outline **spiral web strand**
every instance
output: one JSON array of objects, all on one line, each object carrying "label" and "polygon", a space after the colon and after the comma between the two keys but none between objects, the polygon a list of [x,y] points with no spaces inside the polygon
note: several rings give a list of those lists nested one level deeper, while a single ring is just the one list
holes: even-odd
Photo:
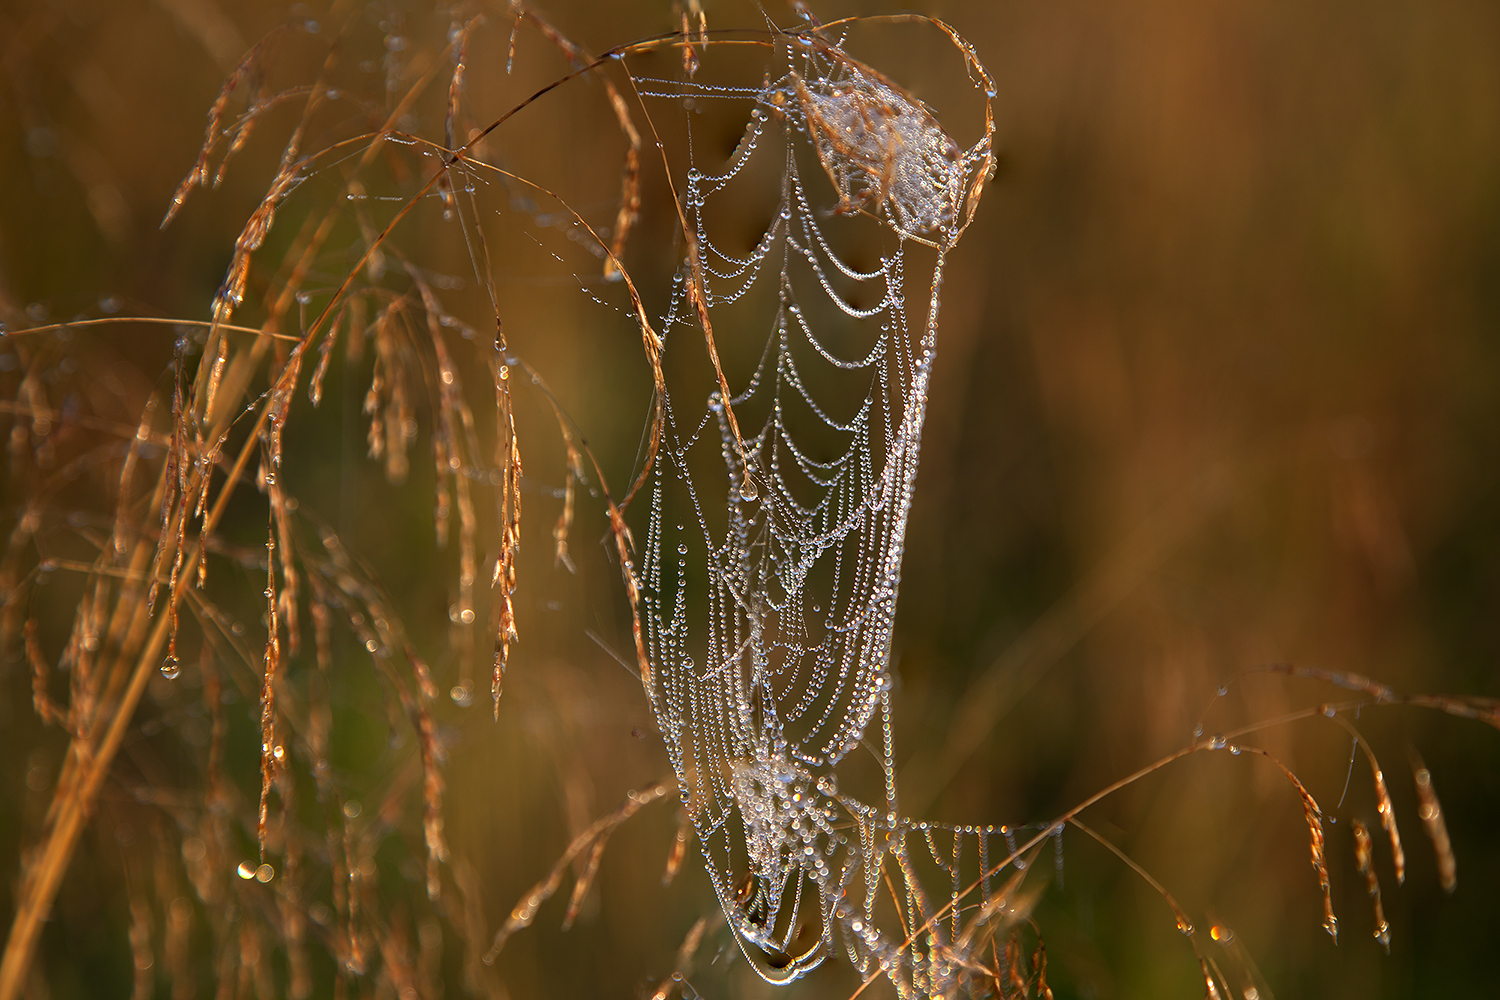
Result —
[{"label": "spiral web strand", "polygon": [[[648,691],[718,898],[747,959],[769,982],[791,982],[841,946],[861,973],[887,975],[903,995],[950,992],[974,967],[968,955],[989,943],[982,930],[1016,901],[992,891],[987,871],[967,925],[961,920],[962,870],[979,877],[1003,828],[937,826],[900,817],[893,763],[889,660],[904,541],[934,356],[944,261],[970,218],[992,162],[988,104],[984,136],[962,150],[921,102],[847,54],[825,29],[781,37],[781,76],[756,89],[638,78],[642,98],[717,103],[745,109],[745,134],[721,171],[688,170],[681,200],[689,253],[676,278],[662,327],[665,359],[691,350],[700,327],[709,343],[713,375],[664,394],[662,449],[650,481],[651,512],[638,577],[649,671]],[[721,221],[743,207],[758,184],[779,176],[762,235],[739,254],[720,235]],[[721,346],[766,337],[758,358],[720,367],[713,330]],[[879,771],[867,789],[841,788],[840,775],[867,767],[872,757]],[[994,93],[971,50],[939,24],[965,55],[970,79]]]}]

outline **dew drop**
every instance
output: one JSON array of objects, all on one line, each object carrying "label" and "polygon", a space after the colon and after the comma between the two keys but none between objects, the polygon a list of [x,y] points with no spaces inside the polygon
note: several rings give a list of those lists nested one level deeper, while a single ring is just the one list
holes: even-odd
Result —
[{"label": "dew drop", "polygon": [[237,867],[236,871],[240,879],[249,880],[255,877],[256,873],[256,867],[250,861],[242,861]]},{"label": "dew drop", "polygon": [[748,502],[756,500],[759,495],[758,488],[753,479],[747,475],[744,480],[740,489],[740,495],[743,500]]},{"label": "dew drop", "polygon": [[450,698],[456,704],[462,707],[466,707],[472,702],[473,692],[471,688],[465,685],[454,685],[450,690]]},{"label": "dew drop", "polygon": [[161,675],[168,680],[174,680],[180,675],[180,664],[178,658],[174,655],[169,655],[164,658],[160,668]]},{"label": "dew drop", "polygon": [[274,876],[275,872],[273,867],[269,864],[262,864],[254,871],[254,876],[256,880],[262,883],[268,883]]},{"label": "dew drop", "polygon": [[1210,748],[1215,750],[1224,749],[1227,745],[1227,741],[1223,734],[1216,733],[1210,740],[1209,744]]}]

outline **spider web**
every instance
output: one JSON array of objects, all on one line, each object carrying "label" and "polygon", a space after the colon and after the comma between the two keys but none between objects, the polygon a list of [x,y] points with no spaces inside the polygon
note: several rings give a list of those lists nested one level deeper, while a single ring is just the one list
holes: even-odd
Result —
[{"label": "spider web", "polygon": [[[847,55],[825,28],[779,36],[780,75],[756,89],[636,77],[642,97],[732,107],[746,122],[736,151],[716,170],[695,155],[680,197],[688,253],[676,276],[662,328],[666,379],[661,453],[649,483],[651,511],[638,577],[641,623],[651,668],[646,686],[716,893],[748,961],[771,983],[786,983],[810,971],[841,944],[862,973],[888,975],[902,994],[945,991],[963,975],[977,929],[1000,910],[988,884],[990,838],[1005,828],[940,826],[901,819],[893,765],[890,654],[902,555],[934,357],[944,261],[969,221],[992,162],[988,103],[983,137],[961,149],[924,105],[881,74]],[[979,910],[964,927],[958,906],[966,840],[973,844],[968,863],[982,884]],[[946,913],[932,906],[917,868],[928,856],[953,893]],[[971,81],[991,96],[994,88],[967,45],[938,23],[964,54]],[[897,871],[902,891],[880,899],[888,865]],[[737,250],[735,229],[762,234]],[[840,781],[864,771],[865,787]],[[707,359],[692,345],[706,334]]]}]

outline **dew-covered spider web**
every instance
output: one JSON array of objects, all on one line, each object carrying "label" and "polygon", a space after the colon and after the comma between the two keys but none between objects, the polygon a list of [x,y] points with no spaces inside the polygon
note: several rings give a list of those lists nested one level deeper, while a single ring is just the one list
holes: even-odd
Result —
[{"label": "dew-covered spider web", "polygon": [[[979,875],[1017,852],[1006,828],[941,826],[902,819],[893,766],[891,645],[902,557],[934,357],[945,260],[970,220],[992,162],[988,100],[981,137],[964,149],[923,103],[845,51],[842,37],[822,28],[777,37],[775,67],[759,88],[636,78],[654,119],[668,120],[684,106],[691,140],[694,106],[739,116],[744,130],[727,158],[696,151],[678,190],[686,248],[662,325],[666,379],[660,454],[647,486],[652,508],[637,577],[651,700],[718,898],[748,960],[770,982],[789,982],[841,949],[865,975],[887,975],[903,995],[948,992],[974,971],[969,956],[1015,898]],[[994,87],[966,43],[950,36],[981,99]],[[994,837],[1009,837],[1008,850],[992,852]]]}]

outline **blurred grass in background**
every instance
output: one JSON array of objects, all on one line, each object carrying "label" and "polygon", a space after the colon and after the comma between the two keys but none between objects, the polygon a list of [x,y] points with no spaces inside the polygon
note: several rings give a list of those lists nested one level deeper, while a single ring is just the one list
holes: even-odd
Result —
[{"label": "blurred grass in background", "polygon": [[[1336,696],[1311,682],[1243,671],[1279,662],[1365,674],[1401,690],[1500,696],[1500,12],[1484,2],[1148,3],[927,5],[970,39],[997,80],[1000,169],[950,269],[898,622],[897,748],[908,809],[945,822],[1018,823],[1046,820],[1102,786],[1192,739]],[[486,938],[581,828],[669,770],[639,683],[584,632],[627,652],[630,625],[598,502],[582,500],[572,546],[577,575],[554,567],[550,537],[565,460],[554,439],[526,451],[528,519],[517,595],[520,624],[497,724],[485,704],[436,706],[448,745],[446,823],[454,860],[445,921],[424,901],[417,794],[388,805],[412,814],[372,856],[388,920],[435,969],[420,989],[516,996],[632,996],[669,970],[686,929],[715,904],[693,856],[670,888],[659,883],[676,824],[670,805],[648,807],[613,839],[579,925],[561,934],[562,898],[472,980],[451,927],[477,918]],[[1280,997],[1477,996],[1495,980],[1489,942],[1500,923],[1500,734],[1477,723],[1386,707],[1358,723],[1382,756],[1406,839],[1411,872],[1400,889],[1380,853],[1393,954],[1380,954],[1347,826],[1355,816],[1378,828],[1362,760],[1339,810],[1350,754],[1348,733],[1320,720],[1273,730],[1257,741],[1293,767],[1326,809],[1339,945],[1326,937],[1298,799],[1261,758],[1203,754],[1139,783],[1087,815],[1173,891],[1196,922],[1229,925]],[[261,126],[218,191],[196,193],[165,232],[156,227],[201,143],[205,111],[244,50],[289,15],[282,6],[171,0],[102,4],[17,0],[0,11],[0,317],[13,329],[104,312],[204,319],[245,217],[261,199],[293,117]],[[187,671],[177,686],[155,680],[45,929],[32,988],[36,996],[210,995],[212,960],[194,958],[196,992],[131,964],[132,899],[170,875],[177,835],[136,789],[190,797],[206,722],[191,714]],[[431,544],[431,468],[393,487],[363,451],[368,358],[332,366],[326,403],[287,434],[291,488],[373,568],[446,691],[456,676],[449,621],[456,556]],[[493,246],[510,345],[545,375],[619,488],[631,475],[651,384],[631,323],[538,278],[537,246]],[[1101,848],[1069,832],[1063,873],[1038,912],[1059,997],[1199,996],[1198,969],[1162,901]],[[491,147],[594,199],[579,210],[612,216],[622,144],[598,86],[579,80],[506,127]],[[66,740],[32,714],[29,668],[9,649],[0,708],[0,857],[13,866],[38,829]],[[414,758],[373,672],[343,671],[333,757],[355,800]],[[468,84],[477,117],[494,116],[568,69],[558,51],[524,34],[507,80],[508,16],[494,12]],[[877,32],[855,53],[910,88],[966,137],[944,41]],[[139,404],[172,360],[169,331],[74,331],[69,349]],[[569,37],[596,50],[679,26],[668,3],[557,3],[543,9]],[[643,218],[626,260],[658,308],[677,253],[659,162],[646,155]],[[1408,773],[1410,750],[1432,769],[1459,861],[1456,893],[1442,893]],[[413,221],[402,245],[435,274],[470,274],[463,246],[433,213]],[[256,707],[230,704],[230,774],[244,797],[257,795]],[[729,952],[692,979],[707,997],[771,995]],[[44,627],[65,635],[79,589],[58,573],[30,599]],[[264,504],[246,496],[221,534],[251,549],[263,541]],[[842,963],[787,988],[785,996],[847,996],[857,981]],[[286,206],[266,255],[275,258],[319,198],[315,180]],[[709,27],[763,26],[754,6],[709,2]],[[442,40],[451,15],[404,8],[411,36]],[[521,399],[518,422],[546,442],[546,401]],[[318,41],[291,39],[282,65],[317,68]],[[18,517],[28,482],[16,475],[4,483],[4,516]],[[487,309],[473,284],[453,292],[482,330]],[[382,73],[379,50],[346,55],[350,72]],[[161,935],[171,905],[133,918]],[[441,141],[441,119],[427,111],[413,130]],[[877,8],[824,4],[823,19]],[[369,5],[372,26],[398,9]],[[265,953],[278,983],[285,958]]]}]

